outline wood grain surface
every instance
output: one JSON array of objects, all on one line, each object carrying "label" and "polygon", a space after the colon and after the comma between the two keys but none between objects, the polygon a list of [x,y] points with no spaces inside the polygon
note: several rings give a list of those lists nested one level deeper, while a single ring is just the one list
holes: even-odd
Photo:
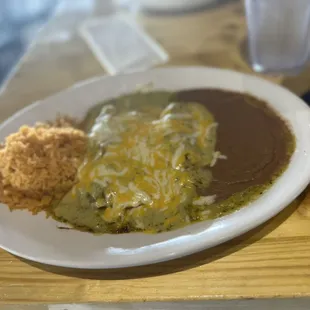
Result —
[{"label": "wood grain surface", "polygon": [[[41,303],[148,301],[191,300],[247,298],[302,297],[310,296],[310,195],[308,189],[304,194],[277,216],[267,223],[240,237],[217,247],[184,258],[150,266],[106,271],[78,271],[45,266],[19,259],[0,250],[0,303]],[[138,16],[139,21],[154,38],[159,41],[172,58],[167,65],[200,65],[234,69],[243,72],[252,72],[246,61],[246,27],[242,1],[220,1],[218,5],[209,7],[202,11],[182,15],[166,16]],[[104,73],[100,66],[78,34],[77,29],[82,20],[90,16],[69,12],[56,15],[53,19],[41,32],[36,43],[32,46],[0,100],[2,121],[15,111],[33,102],[85,79]],[[284,85],[296,93],[301,94],[310,87],[310,70],[306,69],[300,75],[290,77],[274,76],[263,77]],[[97,1],[93,11],[97,15],[103,14],[103,1]]]}]

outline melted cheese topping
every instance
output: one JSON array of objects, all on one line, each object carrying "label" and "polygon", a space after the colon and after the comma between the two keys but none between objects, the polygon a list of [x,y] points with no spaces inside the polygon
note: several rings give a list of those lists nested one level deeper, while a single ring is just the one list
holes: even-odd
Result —
[{"label": "melted cheese topping", "polygon": [[105,197],[108,206],[102,213],[102,218],[109,223],[124,220],[126,210],[126,216],[131,218],[137,228],[143,229],[145,225],[143,219],[150,211],[165,214],[165,226],[173,225],[174,221],[189,221],[188,215],[180,215],[180,206],[188,205],[194,198],[198,198],[192,176],[186,167],[197,166],[204,167],[210,165],[214,156],[215,135],[216,125],[212,116],[204,106],[194,103],[171,103],[164,107],[155,105],[150,105],[147,111],[139,105],[123,109],[110,105],[104,106],[90,133],[90,138],[100,144],[101,151],[95,155],[91,151],[79,173],[79,177],[81,181],[72,192],[73,196],[77,188],[89,189],[93,181],[104,187]]}]

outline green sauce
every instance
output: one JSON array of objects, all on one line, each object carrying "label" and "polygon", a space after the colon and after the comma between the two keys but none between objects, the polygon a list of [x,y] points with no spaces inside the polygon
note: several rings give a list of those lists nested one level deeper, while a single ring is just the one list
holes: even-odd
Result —
[{"label": "green sauce", "polygon": [[[122,148],[116,148],[118,155],[116,160],[102,160],[107,152],[111,153],[110,145],[121,143],[116,141],[118,130],[123,138],[126,132],[130,132],[128,139],[137,132],[132,129],[137,123],[145,132],[149,127],[144,124],[158,121],[169,104],[178,100],[174,93],[166,92],[150,92],[145,94],[137,93],[128,95],[99,104],[90,110],[83,123],[84,130],[90,134],[90,142],[87,162],[81,169],[81,182],[57,204],[48,211],[53,217],[59,221],[67,223],[79,230],[97,233],[121,233],[139,231],[154,233],[180,228],[194,222],[217,218],[226,215],[239,209],[248,204],[269,189],[286,168],[290,158],[295,149],[295,140],[287,126],[280,122],[278,131],[279,135],[276,139],[281,139],[285,155],[283,160],[274,160],[277,164],[273,169],[269,169],[263,181],[261,177],[257,184],[251,179],[236,191],[229,194],[222,194],[225,190],[225,185],[217,186],[226,179],[221,180],[220,168],[228,164],[235,151],[230,149],[232,155],[214,162],[214,151],[222,151],[224,138],[235,139],[238,149],[238,137],[230,137],[230,130],[220,132],[219,143],[217,143],[215,126],[210,126],[210,132],[206,142],[198,129],[195,111],[209,121],[201,124],[214,124],[225,115],[225,109],[215,110],[214,117],[208,110],[208,106],[195,108],[197,104],[182,100],[180,104],[176,103],[168,114],[173,116],[184,117],[180,123],[176,123],[177,131],[171,126],[172,130],[162,131],[156,139],[150,135],[145,143],[151,151],[148,156],[152,156],[155,149],[160,149],[168,158],[170,153],[175,155],[166,160],[168,167],[158,169],[169,173],[169,177],[173,176],[173,182],[169,185],[175,193],[170,195],[158,208],[159,200],[152,191],[148,192],[143,186],[143,180],[153,175],[143,171],[143,160],[129,162],[130,158],[122,157]],[[116,199],[121,199],[122,194],[102,178],[98,181],[98,175],[92,179],[85,177],[85,170],[89,171],[87,165],[94,162],[102,165],[106,175],[113,171],[121,175],[109,182],[119,182],[123,192],[133,184],[144,189],[128,196],[128,203],[120,204],[117,208],[115,204]],[[262,109],[258,108],[259,102],[250,97],[252,109],[260,112],[265,109],[266,115],[274,113],[264,105]],[[199,197],[211,197],[215,193],[214,202],[203,204],[197,203]],[[131,169],[132,173],[122,176],[120,171],[125,168]],[[109,121],[104,118],[111,104],[114,110],[109,115]],[[195,126],[196,139],[183,137],[193,132]],[[132,119],[133,112],[139,114],[139,118]],[[238,171],[238,161],[232,167]],[[188,119],[187,115],[190,111],[194,111]],[[184,156],[176,156],[184,151]],[[173,161],[176,166],[172,169]],[[234,118],[229,121],[234,123]],[[248,143],[252,143],[250,137]],[[163,166],[165,161],[160,162]],[[122,121],[118,122],[121,117]]]}]

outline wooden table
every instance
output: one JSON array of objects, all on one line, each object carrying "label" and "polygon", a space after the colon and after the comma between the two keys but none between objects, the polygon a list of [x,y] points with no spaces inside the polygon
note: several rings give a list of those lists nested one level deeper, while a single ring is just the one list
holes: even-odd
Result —
[{"label": "wooden table", "polygon": [[[19,259],[0,250],[0,303],[44,303],[146,301],[166,301],[253,298],[294,297],[310,297],[310,196],[307,191],[277,216],[265,224],[238,238],[217,247],[177,260],[150,266],[118,270],[93,272],[68,270],[39,265]],[[41,32],[36,42],[18,67],[14,76],[0,99],[2,120],[24,106],[74,84],[79,81],[105,73],[78,34],[76,29],[82,20],[95,14],[69,10],[65,12],[59,12]],[[203,11],[185,15],[165,16],[138,16],[139,20],[153,37],[158,40],[169,53],[171,60],[167,65],[199,65],[229,68],[244,72],[252,72],[245,60],[245,43],[246,33],[243,6],[240,1],[222,1],[219,5],[211,7]],[[310,70],[307,69],[297,77],[272,76],[264,77],[282,84],[299,95],[310,87]],[[103,1],[98,1],[93,9],[96,15],[103,14]]]}]

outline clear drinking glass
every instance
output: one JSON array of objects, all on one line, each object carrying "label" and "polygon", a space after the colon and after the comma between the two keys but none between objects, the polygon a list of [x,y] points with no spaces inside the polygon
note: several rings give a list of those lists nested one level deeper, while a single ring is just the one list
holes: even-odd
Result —
[{"label": "clear drinking glass", "polygon": [[245,0],[248,29],[248,39],[250,59],[254,70],[260,72],[298,72],[304,65],[307,61],[309,53],[310,17],[310,0]]}]

